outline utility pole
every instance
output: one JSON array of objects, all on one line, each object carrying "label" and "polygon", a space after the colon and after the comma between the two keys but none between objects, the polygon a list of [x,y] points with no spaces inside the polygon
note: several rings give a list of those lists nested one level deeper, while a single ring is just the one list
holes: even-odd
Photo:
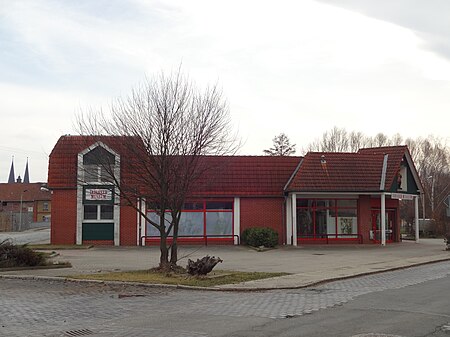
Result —
[{"label": "utility pole", "polygon": [[23,190],[21,193],[20,200],[20,205],[19,220],[19,224],[18,231],[20,232],[22,228],[22,219],[23,203],[23,193],[27,192],[27,190]]}]

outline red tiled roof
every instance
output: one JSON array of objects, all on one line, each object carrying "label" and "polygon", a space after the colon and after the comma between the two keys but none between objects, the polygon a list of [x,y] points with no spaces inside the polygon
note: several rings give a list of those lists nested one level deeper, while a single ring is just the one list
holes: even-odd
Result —
[{"label": "red tiled roof", "polygon": [[[209,168],[198,182],[193,192],[194,196],[247,196],[251,195],[272,196],[282,196],[284,186],[302,157],[253,156],[204,156],[201,164]],[[121,161],[122,171],[131,169],[132,165],[123,165],[124,162],[137,161],[131,154],[123,149],[124,137],[112,137],[61,136],[50,155],[48,181],[49,188],[76,188],[77,180],[77,154],[100,140],[102,142],[121,155]],[[122,177],[128,173],[122,172]]]},{"label": "red tiled roof", "polygon": [[204,196],[248,196],[252,195],[267,196],[282,196],[284,186],[300,161],[302,157],[288,156],[207,156],[203,159],[212,167],[206,173],[204,178],[200,180],[198,188],[195,189],[194,194]]},{"label": "red tiled roof", "polygon": [[403,158],[408,150],[407,145],[403,146],[391,146],[387,147],[367,148],[361,149],[357,152],[361,154],[374,155],[382,155],[387,154],[388,156],[387,171],[386,169],[385,189],[389,189],[393,183],[401,164]]},{"label": "red tiled roof", "polygon": [[287,191],[308,192],[369,192],[380,191],[382,172],[385,153],[388,154],[388,158],[385,183],[384,189],[388,190],[393,183],[403,157],[407,150],[407,146],[395,146],[393,147],[385,147],[362,149],[356,153],[323,153],[311,152],[306,155],[298,171],[287,188]]},{"label": "red tiled roof", "polygon": [[51,200],[51,193],[48,191],[41,191],[41,187],[45,184],[43,183],[0,183],[0,201],[15,201],[20,202],[22,194],[22,202],[41,200]]},{"label": "red tiled roof", "polygon": [[[216,196],[282,196],[284,187],[302,159],[302,163],[298,171],[289,183],[286,191],[311,192],[369,192],[380,191],[380,187],[384,157],[388,153],[388,160],[386,174],[385,185],[382,189],[388,190],[392,185],[405,154],[409,153],[406,146],[385,147],[362,149],[355,153],[322,153],[312,152],[303,157],[249,156],[204,156],[201,160],[201,165],[208,168],[196,184],[192,194],[199,197]],[[135,172],[140,166],[135,164],[143,157],[129,152],[131,147],[123,145],[130,141],[136,142],[136,138],[107,136],[98,137],[82,136],[61,136],[50,155],[48,182],[49,188],[76,188],[77,180],[77,154],[99,141],[105,144],[121,155],[121,177],[123,183],[127,178],[134,179],[131,171]],[[139,180],[134,177],[135,183]]]},{"label": "red tiled roof", "polygon": [[61,136],[52,151],[49,159],[48,182],[49,188],[76,188],[77,182],[77,167],[78,153],[84,150],[90,146],[100,141],[118,153],[120,153],[123,159],[128,159],[122,148],[125,141],[133,141],[133,137],[103,136]]},{"label": "red tiled roof", "polygon": [[286,190],[290,191],[319,192],[325,191],[330,192],[336,191],[340,192],[347,191],[374,191],[379,190],[383,161],[383,155],[376,156],[353,153],[324,153],[310,152],[305,157],[298,171]]}]

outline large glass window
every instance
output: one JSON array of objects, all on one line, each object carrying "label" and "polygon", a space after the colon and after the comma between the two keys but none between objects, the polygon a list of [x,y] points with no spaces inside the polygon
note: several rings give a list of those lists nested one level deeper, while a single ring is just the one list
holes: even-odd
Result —
[{"label": "large glass window", "polygon": [[[233,201],[201,201],[199,202],[187,202],[181,214],[178,235],[181,237],[195,237],[208,235],[209,236],[224,236],[233,235]],[[147,236],[158,236],[159,232],[154,226],[147,222]],[[159,217],[154,211],[150,211],[149,214],[150,219],[159,225]],[[166,213],[165,217],[166,221],[171,219],[170,217],[170,213]]]},{"label": "large glass window", "polygon": [[206,235],[233,235],[232,216],[232,212],[206,212]]},{"label": "large glass window", "polygon": [[182,236],[193,235],[197,236],[198,235],[203,235],[203,212],[183,212],[180,217],[179,230],[178,234]]},{"label": "large glass window", "polygon": [[320,239],[327,238],[358,238],[357,213],[357,199],[297,199],[297,237],[302,238]]}]

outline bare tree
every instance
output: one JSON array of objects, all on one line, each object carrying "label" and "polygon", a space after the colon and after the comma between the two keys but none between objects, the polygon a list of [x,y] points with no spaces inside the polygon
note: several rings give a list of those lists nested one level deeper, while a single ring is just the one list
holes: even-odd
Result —
[{"label": "bare tree", "polygon": [[295,149],[296,144],[291,144],[289,139],[287,135],[283,133],[282,133],[277,136],[273,138],[273,146],[270,148],[262,151],[267,155],[274,156],[288,156],[294,154],[296,150]]},{"label": "bare tree", "polygon": [[[119,197],[143,216],[147,222],[156,228],[160,237],[160,269],[167,270],[177,265],[178,257],[177,243],[181,212],[195,185],[208,168],[202,160],[204,155],[216,155],[233,154],[239,147],[236,136],[232,131],[228,107],[217,85],[200,90],[188,78],[179,71],[169,75],[162,73],[158,76],[148,79],[139,87],[133,90],[128,97],[116,100],[109,112],[100,111],[78,114],[77,119],[78,131],[85,135],[107,135],[123,137],[121,152],[128,154],[128,160],[121,163],[122,171],[128,172],[128,176],[117,179],[112,168],[105,162],[101,163],[109,172]],[[150,217],[138,200],[144,200],[157,217]],[[167,240],[172,235],[172,244]]]},{"label": "bare tree", "polygon": [[390,138],[381,132],[373,137],[366,136],[361,132],[353,131],[349,132],[344,128],[339,128],[335,126],[330,130],[323,133],[321,138],[316,139],[306,147],[306,151],[339,152],[356,152],[361,148],[399,145],[403,143],[403,139],[401,135],[397,133]]}]

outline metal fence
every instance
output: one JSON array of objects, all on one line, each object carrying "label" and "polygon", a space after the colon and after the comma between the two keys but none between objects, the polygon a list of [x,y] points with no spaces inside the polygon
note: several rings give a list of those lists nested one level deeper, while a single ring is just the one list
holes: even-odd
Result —
[{"label": "metal fence", "polygon": [[22,212],[22,214],[19,212],[8,211],[0,212],[0,232],[13,232],[26,230],[30,228],[30,225],[33,221],[33,212]]}]

